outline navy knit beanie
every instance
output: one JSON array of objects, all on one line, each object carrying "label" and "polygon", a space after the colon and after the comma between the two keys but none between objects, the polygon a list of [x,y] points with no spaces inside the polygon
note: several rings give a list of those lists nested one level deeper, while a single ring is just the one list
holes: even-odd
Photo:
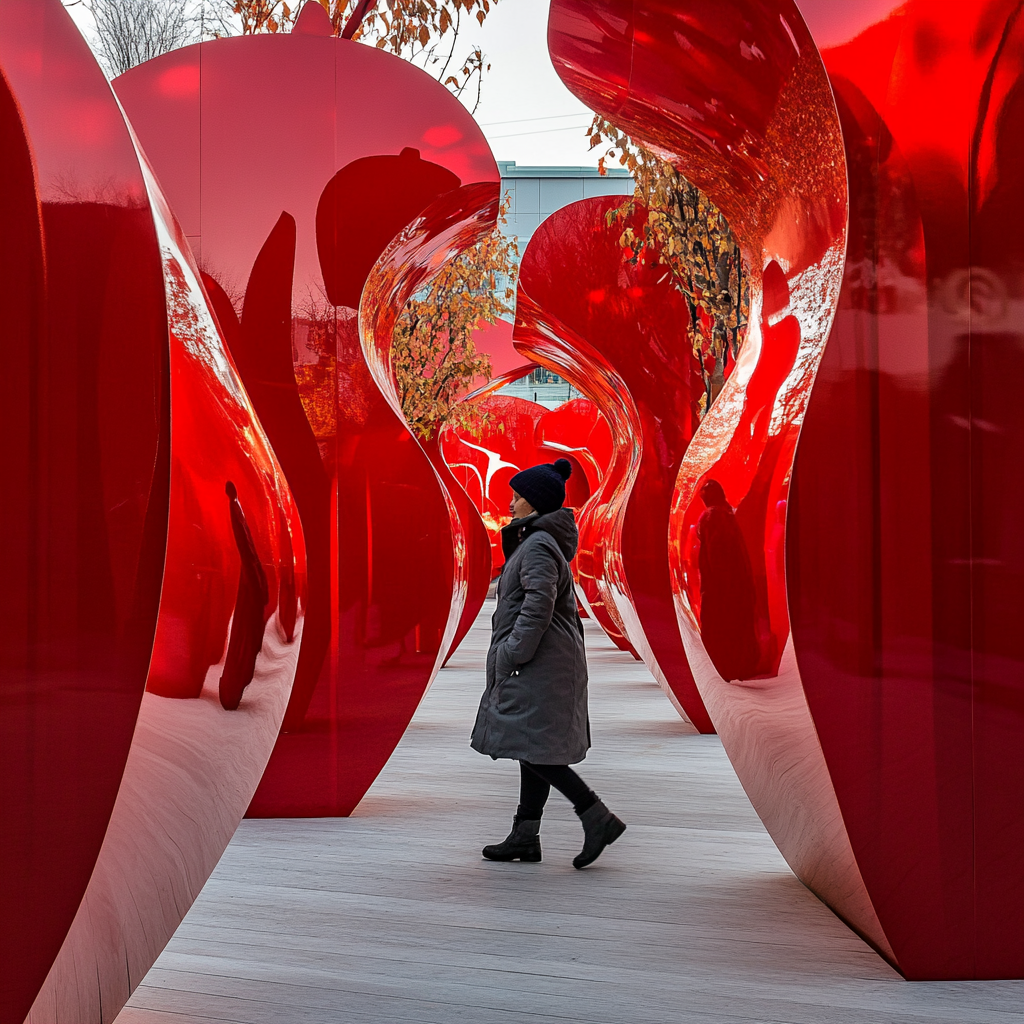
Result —
[{"label": "navy knit beanie", "polygon": [[565,482],[572,474],[572,464],[566,459],[560,458],[552,464],[540,464],[517,473],[510,480],[510,487],[525,499],[539,514],[546,514],[561,508],[565,500]]}]

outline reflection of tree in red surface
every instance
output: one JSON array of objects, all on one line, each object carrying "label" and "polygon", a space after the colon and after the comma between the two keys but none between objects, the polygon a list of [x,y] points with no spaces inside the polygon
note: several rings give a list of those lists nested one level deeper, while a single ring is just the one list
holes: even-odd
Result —
[{"label": "reflection of tree in red surface", "polygon": [[320,447],[322,457],[330,458],[330,444],[337,432],[337,355],[340,324],[343,312],[331,304],[321,290],[315,295],[310,292],[305,303],[298,309],[292,323],[293,335],[302,332],[305,346],[319,357],[316,363],[297,363],[293,369],[301,401],[311,428]]}]

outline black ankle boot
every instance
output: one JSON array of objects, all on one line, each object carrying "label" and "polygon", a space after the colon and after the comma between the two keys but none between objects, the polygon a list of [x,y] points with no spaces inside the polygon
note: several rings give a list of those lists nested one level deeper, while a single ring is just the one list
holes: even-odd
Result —
[{"label": "black ankle boot", "polygon": [[538,862],[542,859],[539,835],[540,820],[522,820],[518,815],[514,818],[512,831],[503,842],[485,847],[482,852],[483,858],[496,861],[508,861],[519,860],[523,862]]},{"label": "black ankle boot", "polygon": [[573,866],[578,869],[583,868],[595,861],[606,846],[611,844],[626,830],[626,826],[620,819],[610,812],[601,800],[597,800],[594,804],[578,815],[584,828],[585,838],[583,849],[573,860]]}]

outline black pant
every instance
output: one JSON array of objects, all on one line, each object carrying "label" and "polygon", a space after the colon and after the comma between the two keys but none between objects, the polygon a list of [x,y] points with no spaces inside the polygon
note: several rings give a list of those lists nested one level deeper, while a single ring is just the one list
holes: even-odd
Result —
[{"label": "black pant", "polygon": [[581,813],[593,805],[598,799],[578,774],[571,768],[565,765],[540,765],[520,760],[521,778],[521,794],[517,815],[524,820],[540,820],[552,786],[572,802],[575,812]]}]

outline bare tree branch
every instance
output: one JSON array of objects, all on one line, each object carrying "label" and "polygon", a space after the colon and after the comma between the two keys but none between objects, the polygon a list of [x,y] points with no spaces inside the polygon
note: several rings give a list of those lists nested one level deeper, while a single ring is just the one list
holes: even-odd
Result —
[{"label": "bare tree branch", "polygon": [[109,75],[116,76],[143,62],[195,41],[199,36],[199,23],[190,0],[88,0],[86,6],[94,18],[98,43],[97,56]]}]

